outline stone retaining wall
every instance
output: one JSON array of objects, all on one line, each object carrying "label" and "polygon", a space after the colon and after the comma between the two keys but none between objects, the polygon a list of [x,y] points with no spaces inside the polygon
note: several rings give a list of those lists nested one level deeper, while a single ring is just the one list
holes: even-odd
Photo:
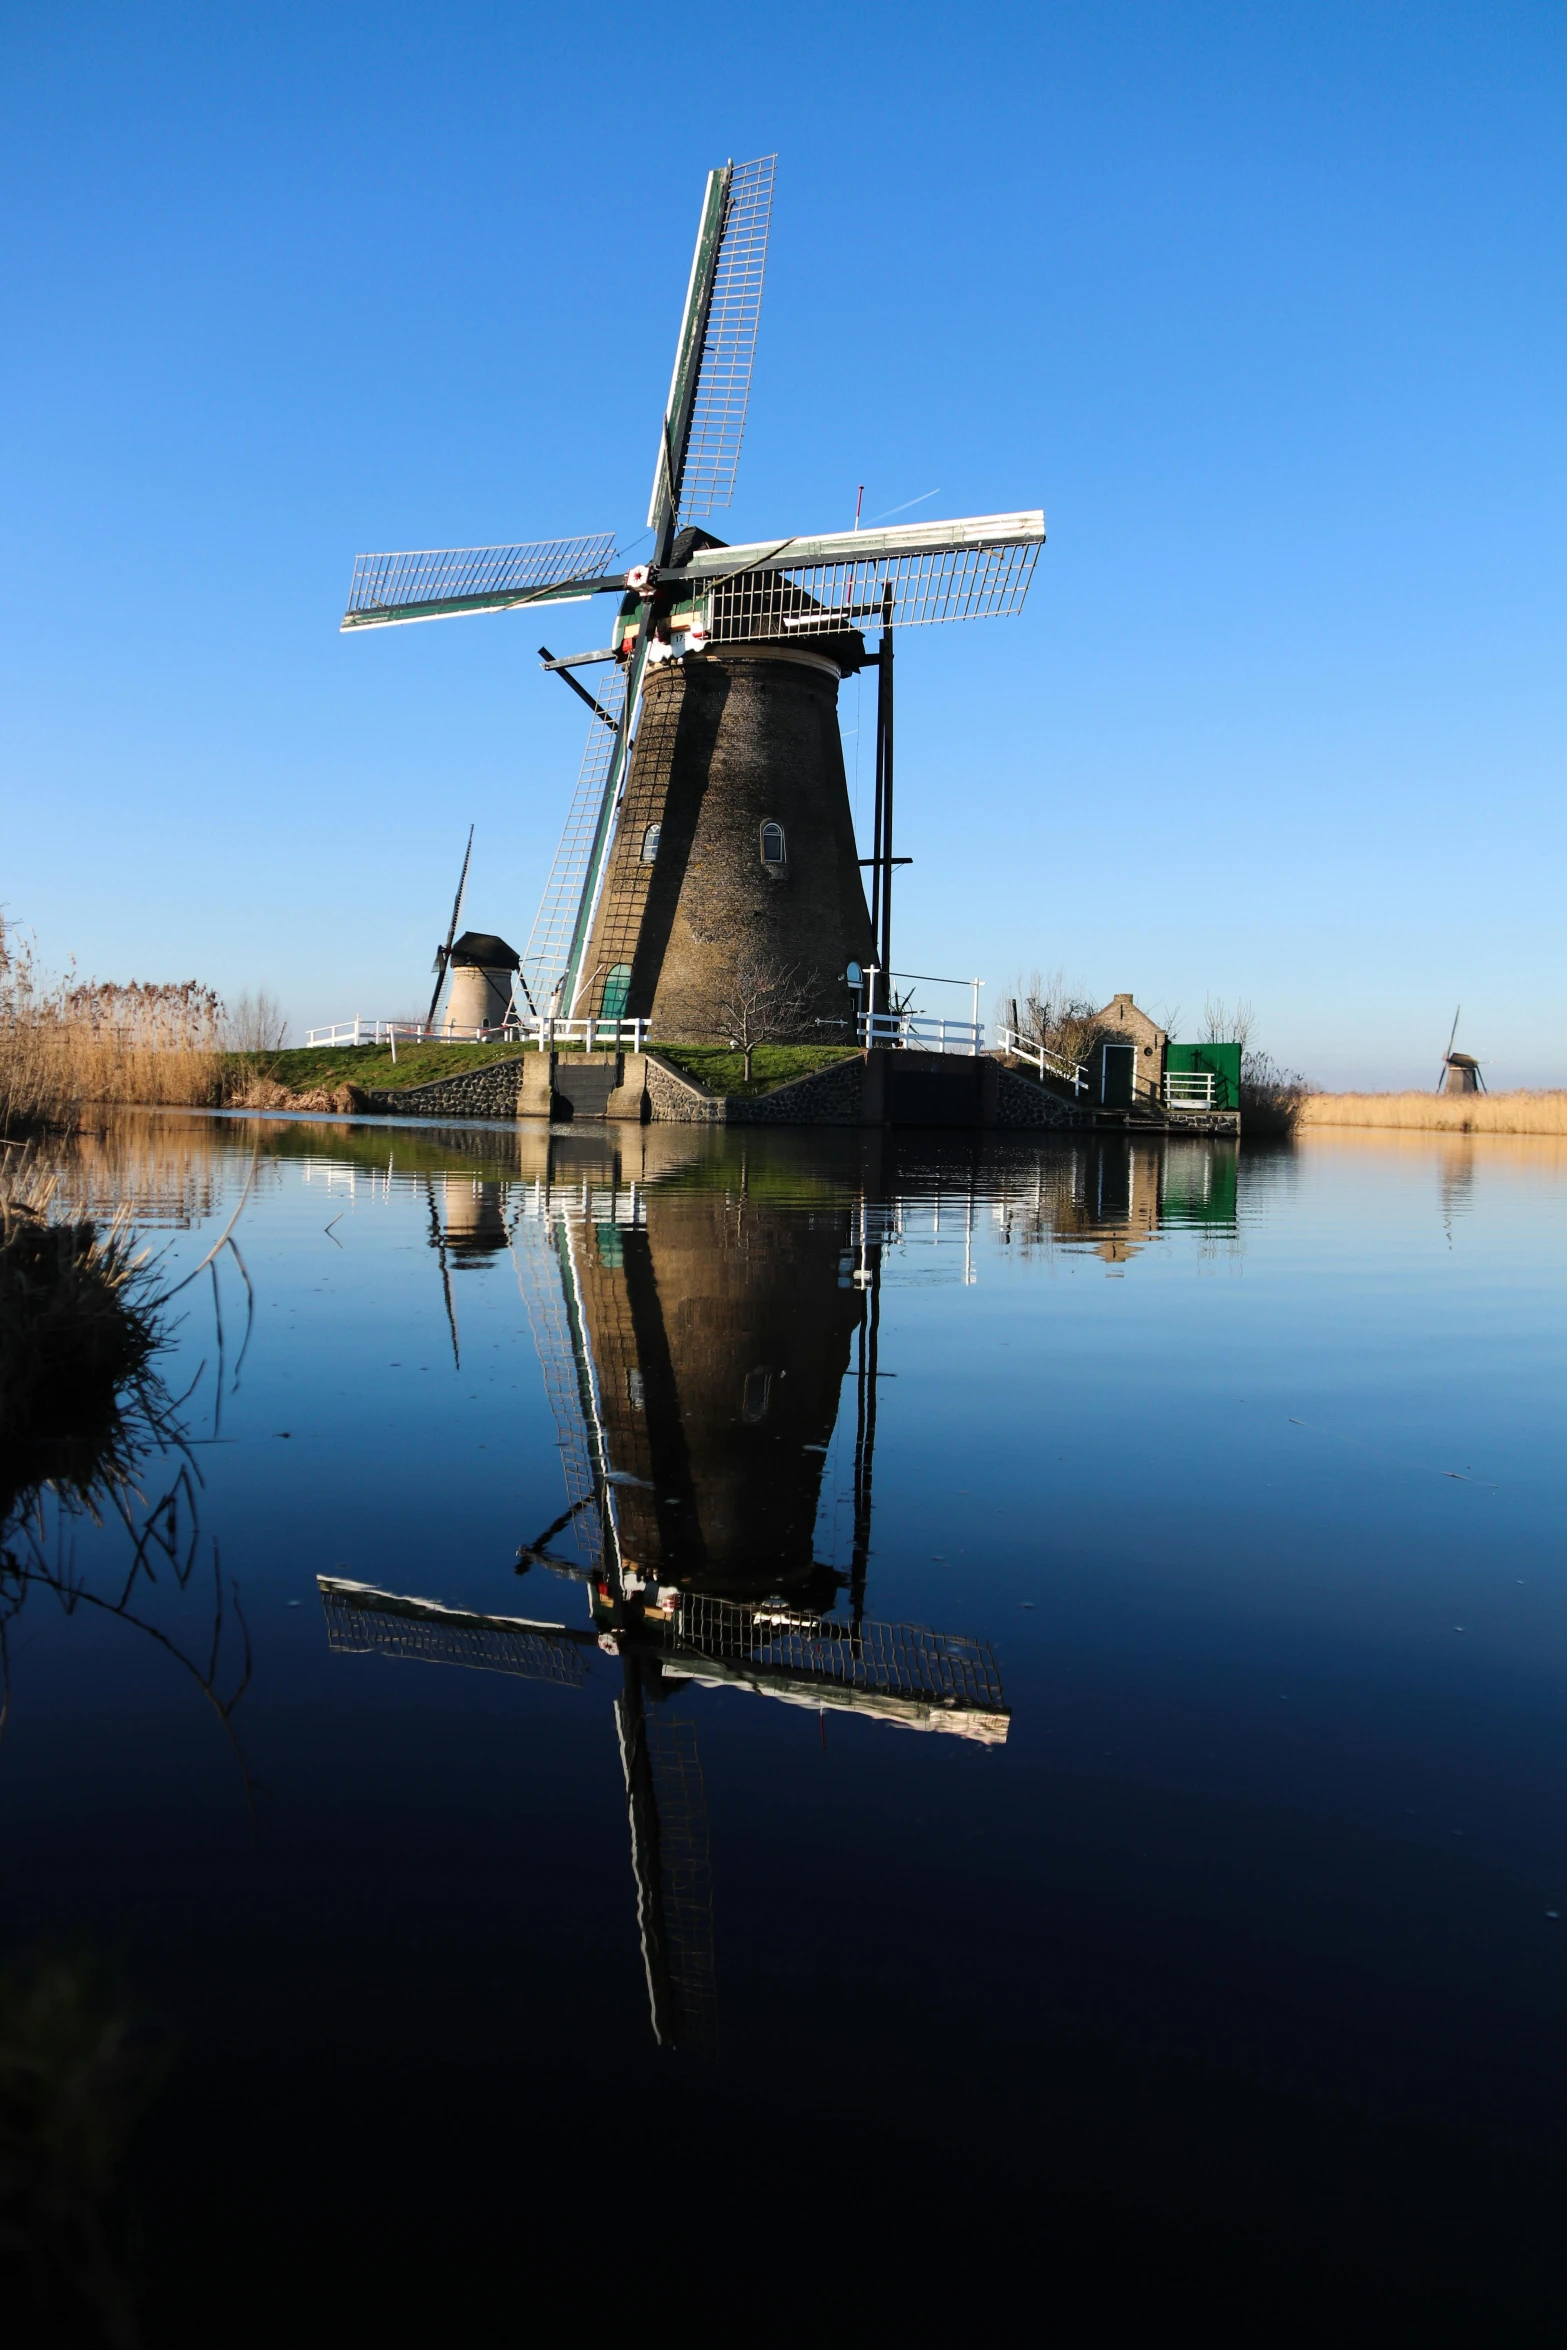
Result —
[{"label": "stone retaining wall", "polygon": [[864,1122],[864,1061],[857,1055],[757,1096],[715,1095],[654,1053],[647,1055],[647,1091],[650,1115],[654,1121],[740,1125],[785,1124],[858,1125]]},{"label": "stone retaining wall", "polygon": [[[609,1097],[609,1117],[691,1124],[860,1126],[870,1121],[875,1105],[867,1101],[867,1063],[860,1054],[756,1096],[715,1095],[654,1052],[622,1056],[620,1081]],[[421,1118],[448,1117],[512,1122],[520,1118],[548,1118],[556,1108],[552,1087],[554,1056],[533,1051],[404,1089],[351,1087],[354,1110]],[[1031,1077],[997,1063],[995,1070],[994,1125],[1004,1128],[1067,1129],[1096,1124],[1092,1111],[1078,1110]],[[1217,1113],[1205,1130],[1233,1132],[1239,1124],[1233,1113]]]},{"label": "stone retaining wall", "polygon": [[543,1055],[520,1054],[408,1088],[351,1088],[356,1108],[409,1117],[453,1117],[513,1120],[519,1115],[527,1062],[542,1062]]},{"label": "stone retaining wall", "polygon": [[1076,1111],[1065,1101],[1034,1080],[1004,1066],[998,1066],[996,1080],[995,1122],[998,1127],[1067,1129],[1091,1124],[1092,1118]]}]

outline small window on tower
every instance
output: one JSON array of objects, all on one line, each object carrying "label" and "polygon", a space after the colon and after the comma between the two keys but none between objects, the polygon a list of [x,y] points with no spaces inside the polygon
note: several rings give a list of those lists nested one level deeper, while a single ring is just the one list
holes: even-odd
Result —
[{"label": "small window on tower", "polygon": [[775,821],[770,820],[761,826],[761,861],[770,868],[782,868],[786,862],[786,847],[783,827]]},{"label": "small window on tower", "polygon": [[652,864],[656,859],[660,843],[661,825],[656,823],[648,826],[644,832],[641,849],[641,863]]},{"label": "small window on tower", "polygon": [[742,1402],[742,1415],[745,1422],[756,1425],[767,1416],[771,1397],[772,1371],[767,1367],[757,1367],[747,1374],[744,1384]]}]

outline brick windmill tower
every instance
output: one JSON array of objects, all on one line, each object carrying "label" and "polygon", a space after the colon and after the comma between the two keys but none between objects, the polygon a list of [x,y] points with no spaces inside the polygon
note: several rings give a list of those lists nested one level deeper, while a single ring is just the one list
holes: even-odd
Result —
[{"label": "brick windmill tower", "polygon": [[[707,183],[649,506],[652,558],[615,573],[612,535],[482,549],[359,557],[344,630],[617,595],[618,612],[609,646],[559,660],[540,652],[594,714],[576,792],[518,979],[533,1008],[567,1017],[642,1017],[668,1039],[712,1035],[726,983],[742,954],[794,970],[807,1018],[845,1019],[862,1007],[850,974],[890,968],[893,859],[893,628],[1019,612],[1045,535],[1039,511],[727,546],[697,525],[732,498],[758,326],[775,158],[714,169]],[[868,666],[878,671],[875,817],[871,855],[861,856],[855,839],[836,709],[841,679]],[[576,672],[603,668],[592,693]]]}]

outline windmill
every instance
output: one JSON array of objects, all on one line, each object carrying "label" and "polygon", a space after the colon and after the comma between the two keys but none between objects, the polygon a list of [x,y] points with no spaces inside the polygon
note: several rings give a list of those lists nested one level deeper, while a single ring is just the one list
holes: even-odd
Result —
[{"label": "windmill", "polygon": [[1479,1062],[1474,1057],[1454,1051],[1461,1009],[1461,1004],[1456,1011],[1436,1090],[1440,1093],[1457,1094],[1471,1094],[1485,1089]]},{"label": "windmill", "polygon": [[[893,629],[1019,612],[1044,539],[1043,513],[1032,511],[727,546],[698,525],[733,496],[757,333],[776,159],[770,155],[708,174],[648,509],[649,559],[615,570],[613,533],[490,548],[360,556],[341,628],[347,630],[617,596],[610,645],[582,654],[540,657],[592,707],[587,751],[521,967],[528,1001],[561,1017],[646,1018],[667,1038],[707,1035],[739,941],[811,974],[807,1013],[831,1022],[861,1009],[848,977],[865,966],[882,974],[877,1001],[884,1007],[892,944],[893,817]],[[836,714],[841,678],[869,666],[879,672],[872,854],[858,855]],[[572,673],[599,664],[606,676],[593,694]]]},{"label": "windmill", "polygon": [[[1010,1722],[994,1657],[985,1642],[867,1618],[864,1606],[875,1430],[880,1253],[861,1204],[857,1274],[840,1282],[844,1232],[799,1219],[799,1246],[817,1259],[835,1307],[828,1322],[791,1326],[793,1378],[773,1383],[774,1400],[821,1372],[792,1432],[829,1436],[846,1368],[856,1387],[852,1554],[847,1576],[813,1557],[822,1445],[779,1446],[759,1423],[744,1494],[732,1482],[734,1413],[686,1412],[715,1357],[721,1383],[734,1384],[710,1315],[663,1312],[656,1278],[636,1279],[639,1244],[653,1272],[643,1203],[585,1185],[579,1154],[553,1197],[547,1180],[514,1228],[518,1275],[560,1444],[566,1508],[518,1557],[519,1569],[542,1566],[587,1586],[589,1622],[572,1624],[469,1611],[335,1577],[317,1578],[332,1651],[489,1669],[576,1690],[610,1664],[619,1682],[613,1710],[625,1785],[640,1939],[655,2039],[688,2048],[710,2044],[717,2028],[706,1807],[694,1726],[676,1707],[690,1688],[746,1690],[821,1715],[848,1711],[897,1726],[1000,1745]],[[742,1353],[765,1346],[772,1302],[753,1285],[731,1303]],[[777,1541],[791,1481],[805,1501],[793,1514],[799,1542]],[[746,1381],[740,1416],[769,1409],[756,1371]],[[734,1546],[712,1556],[720,1512],[734,1526]],[[802,1259],[777,1267],[779,1294]],[[848,1615],[832,1610],[847,1582]],[[706,1471],[714,1492],[693,1493]]]}]

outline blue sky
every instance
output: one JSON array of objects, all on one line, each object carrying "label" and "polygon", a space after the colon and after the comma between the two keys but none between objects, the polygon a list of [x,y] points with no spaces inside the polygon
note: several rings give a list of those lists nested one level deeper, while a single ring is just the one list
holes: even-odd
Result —
[{"label": "blue sky", "polygon": [[[938,490],[923,515],[1044,505],[1050,536],[1022,619],[907,633],[899,666],[900,963],[1008,983],[1031,966],[1197,1018],[1206,994],[1252,999],[1265,1043],[1322,1083],[1432,1081],[1455,1003],[1494,1084],[1567,1082],[1561,952],[1567,19],[1555,1],[933,6],[567,12],[487,5],[92,7],[63,3],[0,23],[1,425],[0,899],[56,966],[275,989],[297,1023],[417,1007],[470,819],[478,825],[468,919],[525,936],[582,748],[581,713],[533,654],[600,640],[605,606],[341,637],[336,628],[356,551],[640,530],[703,174],[713,161],[778,150],[772,249],[745,455],[726,538],[834,528]],[[842,697],[852,771],[859,688]]]}]

